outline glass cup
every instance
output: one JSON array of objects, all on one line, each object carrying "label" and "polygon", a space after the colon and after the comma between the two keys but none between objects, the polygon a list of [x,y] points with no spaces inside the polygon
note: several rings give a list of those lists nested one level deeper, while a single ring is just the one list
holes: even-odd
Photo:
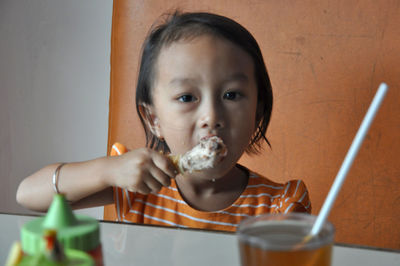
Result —
[{"label": "glass cup", "polygon": [[244,220],[239,226],[237,232],[239,243],[241,266],[307,266],[331,266],[331,259],[332,247],[334,239],[334,227],[330,222],[325,223],[320,233],[308,241],[303,240],[309,233],[316,218],[316,216],[300,213],[290,213],[288,214],[266,214]]}]

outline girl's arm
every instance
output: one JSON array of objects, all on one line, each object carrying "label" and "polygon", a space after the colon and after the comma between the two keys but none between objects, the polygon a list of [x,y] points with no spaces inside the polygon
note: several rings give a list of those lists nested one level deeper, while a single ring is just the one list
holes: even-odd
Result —
[{"label": "girl's arm", "polygon": [[[79,208],[94,207],[109,204],[113,202],[113,192],[107,180],[110,179],[111,172],[108,166],[110,164],[107,158],[105,157],[85,162],[69,163],[60,168],[58,179],[58,186],[60,193],[65,194],[67,200],[71,202],[72,207],[76,209]],[[53,188],[52,178],[56,169],[59,164],[53,164],[45,167],[23,180],[20,184],[17,191],[17,202],[30,210],[46,212],[51,203],[55,192]]]},{"label": "girl's arm", "polygon": [[[104,157],[84,162],[70,163],[65,165],[60,169],[58,179],[58,188],[61,193],[65,194],[67,200],[71,202],[72,207],[76,209],[81,208],[101,206],[108,204],[113,203],[113,194],[112,187],[117,186],[130,191],[145,194],[152,192],[158,192],[162,187],[170,185],[170,178],[174,178],[176,174],[175,168],[170,160],[165,156],[155,151],[146,148],[142,148],[128,152],[120,156],[110,157]],[[55,171],[59,164],[53,164],[47,166],[23,180],[19,186],[17,192],[17,202],[27,208],[36,211],[46,212],[52,201],[54,193],[52,178]]]}]

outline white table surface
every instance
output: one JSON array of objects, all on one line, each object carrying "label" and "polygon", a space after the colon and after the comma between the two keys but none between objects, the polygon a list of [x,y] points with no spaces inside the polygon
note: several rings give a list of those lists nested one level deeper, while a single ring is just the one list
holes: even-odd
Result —
[{"label": "white table surface", "polygon": [[[102,247],[105,265],[148,265],[201,266],[223,265],[240,266],[237,238],[234,234],[185,229],[175,229],[142,225],[100,222]],[[390,251],[335,245],[333,249],[333,259],[332,266],[400,266],[400,251]],[[35,218],[31,216],[0,214],[1,233],[0,248],[0,265],[4,265],[10,248],[14,241],[20,240],[20,230],[24,223]]]}]

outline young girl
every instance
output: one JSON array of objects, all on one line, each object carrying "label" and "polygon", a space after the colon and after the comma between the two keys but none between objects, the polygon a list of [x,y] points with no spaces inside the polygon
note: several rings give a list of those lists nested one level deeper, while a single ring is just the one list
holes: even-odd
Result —
[{"label": "young girl", "polygon": [[[25,179],[18,188],[17,199],[20,204],[32,210],[46,211],[51,202],[54,190],[65,194],[74,209],[114,203],[119,221],[233,231],[244,218],[265,213],[294,212],[311,212],[307,189],[301,180],[293,180],[283,184],[278,184],[247,169],[236,163],[243,153],[258,153],[263,141],[268,142],[265,136],[272,109],[272,92],[270,82],[259,46],[250,33],[239,24],[225,17],[208,13],[176,13],[168,18],[166,22],[152,29],[144,44],[136,93],[137,111],[145,129],[147,141],[146,148],[128,151],[121,145],[113,145],[113,157],[105,157],[85,162],[49,165]],[[184,154],[202,141],[216,136],[226,145],[227,153],[213,167],[197,171],[178,172],[167,154]]]}]

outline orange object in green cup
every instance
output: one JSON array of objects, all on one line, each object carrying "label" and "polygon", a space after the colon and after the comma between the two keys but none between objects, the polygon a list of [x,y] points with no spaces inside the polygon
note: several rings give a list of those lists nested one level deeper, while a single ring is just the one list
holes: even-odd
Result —
[{"label": "orange object in green cup", "polygon": [[43,240],[43,235],[46,230],[55,230],[57,233],[57,238],[63,249],[81,251],[87,253],[95,261],[95,265],[99,266],[103,266],[103,260],[101,247],[99,222],[95,219],[84,215],[75,215],[66,200],[64,195],[60,194],[55,194],[51,205],[46,215],[47,216],[37,218],[24,224],[21,230],[21,239],[22,251],[27,255],[34,256],[43,252],[45,243]]}]

